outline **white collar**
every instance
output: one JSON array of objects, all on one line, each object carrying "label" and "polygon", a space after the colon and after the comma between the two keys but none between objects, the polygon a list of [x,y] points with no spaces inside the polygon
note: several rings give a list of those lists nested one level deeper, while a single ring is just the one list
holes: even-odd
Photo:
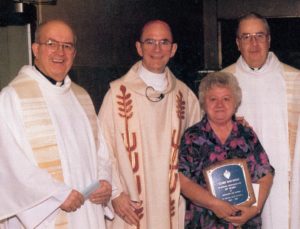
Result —
[{"label": "white collar", "polygon": [[248,74],[260,76],[260,77],[265,76],[262,74],[271,73],[273,74],[275,70],[275,72],[280,71],[281,67],[279,60],[273,52],[269,52],[265,63],[260,68],[252,69],[246,62],[241,55],[239,59],[238,58],[237,64],[243,71],[248,73]]},{"label": "white collar", "polygon": [[160,92],[164,91],[167,87],[168,83],[166,75],[166,72],[160,73],[154,73],[148,70],[147,70],[142,64],[138,70],[138,74],[147,86],[149,86],[153,87],[156,91],[160,91]]}]

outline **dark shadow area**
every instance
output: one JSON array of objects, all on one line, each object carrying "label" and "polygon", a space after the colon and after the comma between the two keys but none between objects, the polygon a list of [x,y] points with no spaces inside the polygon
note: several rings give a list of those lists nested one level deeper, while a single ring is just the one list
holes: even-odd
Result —
[{"label": "dark shadow area", "polygon": [[23,4],[23,11],[25,12],[20,13],[16,12],[14,4],[12,0],[1,0],[0,3],[0,26],[15,25],[24,25],[28,23],[33,24],[35,24],[36,19],[36,8],[34,5],[30,4]]},{"label": "dark shadow area", "polygon": [[105,95],[109,88],[109,83],[114,80],[125,74],[129,69],[113,68],[105,68],[105,69],[98,67],[73,67],[70,72],[70,76],[72,80],[86,89],[89,93],[94,104],[96,112],[98,112],[101,104]]}]

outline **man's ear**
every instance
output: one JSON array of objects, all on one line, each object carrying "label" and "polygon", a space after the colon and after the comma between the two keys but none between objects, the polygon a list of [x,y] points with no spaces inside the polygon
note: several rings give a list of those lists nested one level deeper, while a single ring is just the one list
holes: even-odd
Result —
[{"label": "man's ear", "polygon": [[77,52],[76,48],[73,54],[73,58],[75,58],[77,53]]},{"label": "man's ear", "polygon": [[271,41],[271,35],[269,35],[268,38],[269,47],[270,49]]},{"label": "man's ear", "polygon": [[176,54],[177,48],[178,47],[177,43],[173,43],[172,46],[172,48],[170,57],[172,57]]},{"label": "man's ear", "polygon": [[239,41],[237,37],[236,40],[237,49],[240,51]]},{"label": "man's ear", "polygon": [[32,51],[35,58],[37,58],[37,57],[39,46],[37,43],[33,43],[32,46]]},{"label": "man's ear", "polygon": [[135,42],[137,52],[141,58],[142,56],[143,58],[143,51],[141,45],[142,44],[138,41],[136,41],[136,44]]}]

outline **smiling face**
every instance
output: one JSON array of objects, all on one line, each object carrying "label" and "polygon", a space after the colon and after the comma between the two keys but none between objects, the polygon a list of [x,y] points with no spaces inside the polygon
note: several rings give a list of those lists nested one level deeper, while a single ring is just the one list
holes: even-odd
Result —
[{"label": "smiling face", "polygon": [[74,49],[73,51],[67,50],[60,45],[55,49],[45,44],[48,40],[60,42],[60,44],[64,43],[69,44],[74,44],[75,41],[73,32],[68,25],[61,21],[51,21],[42,26],[40,31],[39,38],[32,46],[32,50],[35,57],[35,64],[44,74],[57,81],[62,81],[66,76],[72,66],[76,52]]},{"label": "smiling face", "polygon": [[[154,21],[145,25],[141,38],[141,40],[136,42],[136,46],[138,54],[142,57],[142,63],[145,68],[152,72],[156,73],[160,73],[164,72],[166,66],[170,59],[175,55],[177,48],[177,44],[173,44],[173,40],[171,31],[169,26],[165,22],[161,21]],[[148,45],[145,41],[153,40],[155,41],[154,45]],[[168,45],[162,44],[162,41],[169,41],[172,43]]]},{"label": "smiling face", "polygon": [[260,68],[265,62],[267,58],[268,53],[270,46],[270,36],[264,23],[260,19],[256,18],[248,18],[250,19],[245,19],[241,21],[239,25],[238,36],[239,37],[246,34],[255,34],[260,33],[267,34],[266,38],[260,41],[254,37],[252,37],[247,41],[243,41],[242,39],[236,38],[236,42],[239,50],[244,59],[249,66],[255,68]]},{"label": "smiling face", "polygon": [[231,119],[235,112],[236,108],[236,101],[235,101],[233,92],[228,87],[214,86],[209,90],[207,91],[204,97],[204,108],[207,115],[208,120],[212,122],[217,125],[223,125],[228,123],[231,122]]}]

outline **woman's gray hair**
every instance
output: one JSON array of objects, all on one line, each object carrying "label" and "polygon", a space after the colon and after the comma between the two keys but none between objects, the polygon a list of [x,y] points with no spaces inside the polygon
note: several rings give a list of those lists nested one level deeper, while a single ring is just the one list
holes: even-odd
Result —
[{"label": "woman's gray hair", "polygon": [[228,72],[212,72],[207,75],[201,80],[198,93],[199,99],[200,104],[201,108],[205,108],[204,104],[206,93],[215,86],[221,87],[225,87],[229,89],[233,92],[236,110],[237,110],[240,104],[241,104],[242,96],[242,92],[237,80],[235,76],[232,74]]}]

